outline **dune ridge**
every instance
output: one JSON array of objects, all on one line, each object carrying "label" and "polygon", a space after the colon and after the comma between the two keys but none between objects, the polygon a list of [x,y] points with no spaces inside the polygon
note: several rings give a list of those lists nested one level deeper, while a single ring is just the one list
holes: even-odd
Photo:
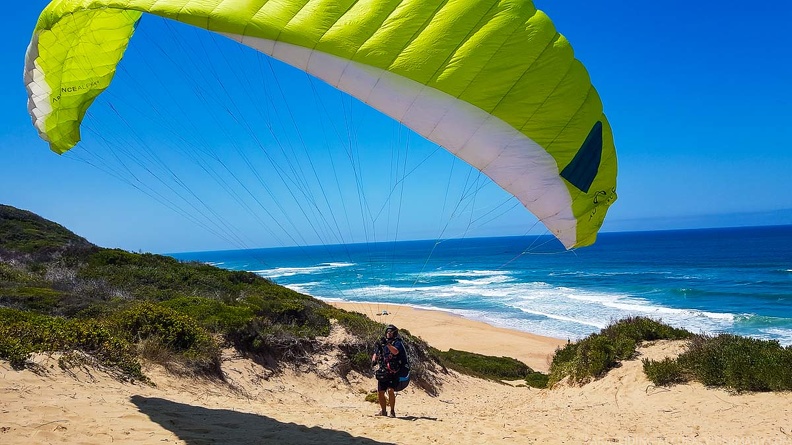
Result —
[{"label": "dune ridge", "polygon": [[[562,385],[552,390],[541,390],[486,381],[450,372],[440,376],[440,394],[434,398],[411,386],[397,396],[397,418],[375,418],[376,406],[363,398],[375,387],[375,381],[352,372],[346,381],[332,374],[333,356],[321,357],[322,369],[292,369],[276,374],[227,349],[222,357],[227,383],[171,375],[156,365],[146,365],[145,372],[157,386],[124,383],[95,368],[81,367],[65,371],[57,366],[56,356],[38,355],[33,370],[16,371],[0,360],[0,444],[63,443],[78,444],[147,444],[151,443],[202,444],[502,444],[542,443],[717,444],[792,444],[792,393],[735,394],[694,384],[663,388],[654,387],[643,375],[640,360],[627,361],[604,378],[582,387]],[[393,308],[397,323],[441,349],[452,348],[494,355],[509,355],[515,350],[536,363],[536,370],[563,340],[526,337],[522,333],[496,328],[439,311]],[[681,343],[659,342],[640,349],[641,357],[660,358],[680,353]],[[510,346],[524,337],[525,352]],[[344,335],[335,328],[329,337]]]}]

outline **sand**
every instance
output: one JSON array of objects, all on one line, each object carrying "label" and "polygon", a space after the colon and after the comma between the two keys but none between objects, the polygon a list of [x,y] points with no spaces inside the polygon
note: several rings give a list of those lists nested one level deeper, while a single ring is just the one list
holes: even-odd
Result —
[{"label": "sand", "polygon": [[435,348],[445,351],[452,349],[497,356],[505,356],[518,359],[537,371],[547,372],[550,360],[558,347],[563,346],[568,341],[507,329],[494,327],[485,323],[467,319],[449,312],[426,310],[400,305],[331,302],[331,304],[349,311],[359,312],[385,324],[393,324],[425,340]]},{"label": "sand", "polygon": [[[694,384],[662,388],[655,387],[643,376],[640,360],[628,361],[600,380],[581,387],[564,386],[547,391],[480,380],[452,373],[443,376],[440,394],[433,398],[411,385],[397,397],[397,418],[375,418],[376,407],[363,398],[375,385],[373,380],[353,373],[347,382],[328,373],[312,374],[293,370],[275,376],[252,362],[225,351],[223,365],[229,384],[170,375],[158,366],[149,365],[144,369],[157,386],[123,383],[102,372],[88,368],[62,371],[53,357],[37,356],[38,372],[12,370],[7,362],[0,361],[0,444],[295,444],[522,444],[527,443],[716,444],[792,444],[792,394],[735,394]],[[561,341],[495,328],[441,312],[395,308],[395,316],[390,320],[441,349],[454,348],[494,355],[518,356],[535,362],[537,370]],[[658,358],[680,352],[680,343],[660,342],[640,351],[642,357]],[[344,335],[335,328],[331,336]]]}]

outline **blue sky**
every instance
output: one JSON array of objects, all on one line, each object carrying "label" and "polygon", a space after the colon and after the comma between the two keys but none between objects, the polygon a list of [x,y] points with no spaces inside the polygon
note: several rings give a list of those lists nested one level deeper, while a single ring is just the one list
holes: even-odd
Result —
[{"label": "blue sky", "polygon": [[[84,135],[101,133],[110,143],[88,142],[72,155],[56,156],[38,137],[28,118],[22,74],[25,50],[44,0],[18,3],[3,15],[0,31],[0,202],[36,212],[103,246],[145,251],[168,252],[313,243],[321,230],[302,220],[320,218],[320,225],[361,212],[354,172],[335,166],[346,158],[342,133],[353,140],[370,220],[379,214],[365,229],[356,229],[354,223],[332,222],[349,228],[350,235],[322,238],[321,242],[361,240],[377,240],[532,233],[543,233],[522,209],[495,210],[501,217],[491,222],[487,212],[498,203],[509,209],[507,198],[424,141],[369,110],[275,63],[271,65],[223,41],[156,20],[143,22],[112,87],[92,108]],[[614,231],[792,223],[792,68],[790,27],[792,8],[788,2],[722,2],[536,1],[572,44],[599,91],[612,126],[619,158],[618,200],[611,210],[603,230]],[[244,146],[277,142],[281,147],[321,146],[338,153],[311,166],[326,181],[315,209],[330,205],[338,215],[291,207],[288,202],[301,199],[281,183],[256,191],[264,202],[270,192],[289,217],[275,215],[286,227],[273,226],[267,215],[241,211],[253,199],[242,186],[228,196],[204,172],[163,150],[163,141],[175,141],[178,129],[210,146],[234,151],[232,140]],[[177,175],[199,197],[199,207],[177,207],[152,197],[165,191],[153,180],[147,195],[125,178],[126,167],[96,168],[116,158],[106,152],[107,146],[121,142],[148,147],[169,165],[162,175]],[[198,66],[185,83],[173,62],[190,55],[182,46],[226,53],[214,68]],[[263,96],[232,71],[243,64],[258,72],[269,91]],[[233,180],[250,185],[261,182],[244,168],[243,157],[226,161],[240,172]],[[217,90],[226,89],[234,112],[226,113]],[[279,120],[272,132],[258,130],[265,118]],[[270,101],[271,109],[246,109],[255,101]],[[240,117],[257,129],[246,131],[233,126]],[[402,189],[391,177],[411,172]],[[290,119],[303,123],[300,131],[291,129]],[[333,194],[342,184],[352,190]],[[472,207],[451,216],[455,207]],[[317,184],[305,184],[306,189],[319,190]],[[277,176],[271,168],[263,176]],[[481,190],[468,196],[464,190]],[[157,166],[157,159],[143,167]]]}]

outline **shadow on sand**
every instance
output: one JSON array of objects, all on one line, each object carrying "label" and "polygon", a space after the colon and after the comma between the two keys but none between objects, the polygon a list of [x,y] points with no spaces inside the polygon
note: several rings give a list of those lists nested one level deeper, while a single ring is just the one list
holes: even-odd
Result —
[{"label": "shadow on sand", "polygon": [[345,432],[326,429],[318,427],[308,427],[297,424],[280,422],[265,416],[224,409],[210,409],[176,402],[160,398],[152,397],[132,396],[130,400],[139,410],[164,428],[171,431],[189,445],[228,444],[340,444],[391,445],[393,443],[376,441],[366,438],[353,436]]},{"label": "shadow on sand", "polygon": [[397,416],[397,419],[412,421],[420,420],[424,420],[437,421],[436,417],[415,416]]}]

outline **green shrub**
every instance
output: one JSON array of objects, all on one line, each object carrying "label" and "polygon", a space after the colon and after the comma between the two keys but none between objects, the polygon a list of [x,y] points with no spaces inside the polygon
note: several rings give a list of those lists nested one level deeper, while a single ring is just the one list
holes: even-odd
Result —
[{"label": "green shrub", "polygon": [[101,364],[120,370],[129,377],[145,381],[133,347],[130,343],[113,335],[107,325],[100,321],[91,319],[76,319],[72,320],[13,309],[0,308],[0,358],[8,359],[15,368],[24,368],[30,355],[39,352],[68,352],[74,350],[80,350],[95,356]]},{"label": "green shrub", "polygon": [[27,268],[29,272],[35,275],[43,275],[46,271],[46,266],[44,263],[40,262],[32,262],[28,263]]},{"label": "green shrub", "polygon": [[26,287],[6,288],[2,293],[2,300],[12,306],[48,313],[54,310],[59,304],[63,296],[63,293],[47,287]]},{"label": "green shrub", "polygon": [[585,383],[602,376],[622,361],[634,357],[638,343],[645,341],[651,341],[663,339],[683,339],[692,336],[690,332],[665,325],[658,321],[643,317],[630,317],[611,324],[596,334],[591,335],[576,343],[570,343],[556,351],[551,364],[550,374],[548,385],[552,385],[567,377],[574,383]]},{"label": "green shrub", "polygon": [[582,342],[578,350],[578,364],[574,378],[580,382],[589,377],[598,378],[605,374],[608,370],[616,366],[621,358],[619,354],[627,355],[627,359],[635,350],[635,343],[632,341],[632,349],[625,348],[624,345],[630,343],[629,339],[614,339],[601,335],[592,335],[587,342]]},{"label": "green shrub", "polygon": [[184,359],[187,367],[201,373],[220,375],[220,354],[219,347],[209,333],[202,328],[195,320],[174,310],[158,304],[144,302],[135,304],[111,317],[110,322],[128,341],[137,343],[143,341],[157,341]]},{"label": "green shrub", "polygon": [[529,373],[525,378],[526,384],[531,387],[543,389],[548,387],[549,375],[536,371]]},{"label": "green shrub", "polygon": [[354,354],[351,358],[351,364],[353,369],[360,370],[371,369],[371,355],[365,351],[361,351]]},{"label": "green shrub", "polygon": [[452,369],[461,370],[466,373],[486,378],[498,380],[511,379],[520,379],[525,378],[528,374],[534,371],[523,363],[518,360],[508,357],[498,357],[488,356],[470,352],[449,349],[448,352],[437,351],[436,353],[441,359],[441,363]]},{"label": "green shrub", "polygon": [[45,219],[31,212],[0,204],[0,246],[6,249],[32,253],[62,248],[72,245],[91,245],[84,239],[74,234],[60,225]]},{"label": "green shrub", "polygon": [[792,390],[792,349],[783,347],[776,341],[755,339],[727,334],[722,334],[714,337],[704,336],[696,336],[687,351],[680,355],[677,360],[682,367],[691,373],[694,379],[708,386],[721,386],[738,391],[775,391]]},{"label": "green shrub", "polygon": [[226,333],[232,330],[236,330],[240,328],[251,321],[254,316],[253,310],[250,306],[244,305],[230,305],[218,300],[202,297],[179,297],[173,299],[164,301],[162,305],[188,316],[197,321],[204,327],[213,332]]},{"label": "green shrub", "polygon": [[17,268],[8,263],[0,262],[0,284],[7,283],[24,283],[28,282],[31,278],[29,274],[24,271]]},{"label": "green shrub", "polygon": [[682,383],[689,381],[688,377],[684,369],[675,359],[666,358],[660,361],[645,359],[642,360],[643,366],[643,370],[649,380],[659,386],[665,386]]},{"label": "green shrub", "polygon": [[[313,337],[330,335],[330,321],[326,314],[325,303],[319,301],[306,296],[289,291],[289,293],[280,293],[264,295],[255,295],[244,298],[244,302],[252,308],[258,316],[265,318],[273,324],[294,327],[290,330],[299,336]],[[298,327],[299,332],[295,331],[295,327]]]},{"label": "green shrub", "polygon": [[317,337],[329,335],[331,325],[327,313],[328,304],[294,292],[287,289],[286,292],[278,292],[273,295],[249,295],[242,301],[255,315],[243,325],[230,328],[226,333],[226,338],[239,349],[257,356],[268,357],[276,360],[297,361],[305,361],[313,351],[312,341]]},{"label": "green shrub", "polygon": [[0,358],[7,359],[15,370],[24,369],[25,364],[29,357],[35,350],[30,345],[24,343],[17,338],[10,335],[7,329],[0,327],[0,335],[3,335],[0,339]]},{"label": "green shrub", "polygon": [[601,331],[601,334],[612,339],[629,339],[636,343],[644,341],[669,340],[685,339],[690,338],[693,334],[683,329],[674,328],[659,321],[644,317],[630,317],[623,319],[611,324]]}]

